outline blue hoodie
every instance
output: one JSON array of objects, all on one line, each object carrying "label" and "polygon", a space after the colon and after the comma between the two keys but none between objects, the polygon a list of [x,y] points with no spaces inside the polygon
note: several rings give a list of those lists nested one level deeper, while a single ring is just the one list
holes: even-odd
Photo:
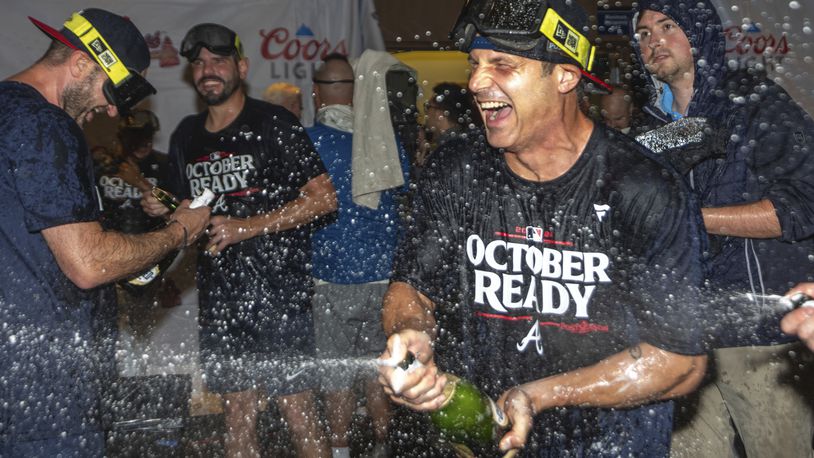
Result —
[{"label": "blue hoodie", "polygon": [[[755,202],[765,198],[773,202],[782,230],[782,237],[775,239],[750,239],[735,237],[710,236],[711,245],[709,281],[714,286],[745,291],[783,293],[796,282],[814,280],[814,150],[814,123],[809,115],[791,99],[785,90],[756,69],[737,69],[737,63],[726,61],[723,30],[719,16],[709,0],[640,0],[639,11],[647,9],[661,12],[675,21],[686,34],[694,51],[696,66],[694,93],[686,115],[707,118],[712,124],[728,133],[728,141],[719,157],[706,160],[693,168],[689,177],[703,207],[719,207]],[[645,109],[652,127],[671,122],[670,116],[661,108],[662,84],[646,71],[636,45],[639,62],[651,91],[651,100]]]},{"label": "blue hoodie", "polygon": [[[778,85],[757,69],[737,69],[737,62],[726,62],[725,41],[720,18],[709,0],[639,0],[639,14],[634,17],[634,29],[640,12],[647,9],[661,12],[673,19],[686,34],[694,52],[695,65],[694,93],[686,115],[705,118],[717,129],[722,129],[726,140],[717,155],[695,165],[687,176],[704,208],[738,205],[768,199],[773,203],[782,231],[781,237],[773,239],[753,239],[711,235],[707,282],[716,289],[782,294],[797,282],[814,280],[814,125],[809,115]],[[649,104],[644,108],[650,128],[673,122],[670,116],[662,107],[663,83],[651,75],[644,66],[638,46],[634,44],[642,71],[651,92]],[[742,330],[739,337],[722,337],[715,346],[725,346],[777,342],[777,330],[769,326],[761,330]]]}]

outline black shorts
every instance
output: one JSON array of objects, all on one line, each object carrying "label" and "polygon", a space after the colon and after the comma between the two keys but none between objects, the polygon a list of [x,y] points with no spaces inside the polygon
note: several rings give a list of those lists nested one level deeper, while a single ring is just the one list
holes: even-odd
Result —
[{"label": "black shorts", "polygon": [[0,456],[7,457],[66,457],[87,458],[104,456],[105,448],[104,434],[98,431],[75,435],[55,433],[52,437],[18,442],[8,441],[0,441]]},{"label": "black shorts", "polygon": [[313,318],[310,303],[310,291],[279,291],[268,295],[261,301],[238,301],[213,307],[208,304],[202,304],[199,312],[201,365],[204,372],[204,382],[210,391],[221,393],[237,392],[256,388],[264,390],[273,396],[297,393],[316,386],[309,376],[311,370],[302,370],[302,362],[313,358],[315,351]]}]

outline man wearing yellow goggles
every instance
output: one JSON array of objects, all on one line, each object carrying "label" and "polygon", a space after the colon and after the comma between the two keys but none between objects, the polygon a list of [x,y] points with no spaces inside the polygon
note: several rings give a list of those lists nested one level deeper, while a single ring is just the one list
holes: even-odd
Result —
[{"label": "man wearing yellow goggles", "polygon": [[103,10],[89,9],[74,14],[59,31],[35,20],[31,20],[54,41],[39,61],[0,83],[0,230],[0,379],[0,456],[105,456],[105,442],[101,419],[102,391],[113,372],[116,316],[115,297],[105,285],[144,271],[172,252],[193,243],[209,223],[209,208],[189,209],[189,201],[182,202],[165,227],[147,233],[132,235],[102,228],[91,157],[80,125],[102,111],[113,117],[154,91],[141,75],[150,63],[148,48],[142,35],[128,19]]},{"label": "man wearing yellow goggles", "polygon": [[[108,78],[101,87],[106,101],[122,113],[127,111],[148,96],[156,93],[155,89],[141,74],[146,71],[150,61],[149,50],[142,35],[128,19],[119,17],[100,9],[88,9],[73,14],[65,23],[61,30],[57,30],[33,18],[29,18],[39,29],[55,40],[70,48],[85,51],[100,67]],[[122,20],[123,24],[119,25],[113,16]]]},{"label": "man wearing yellow goggles", "polygon": [[[448,142],[434,152],[416,183],[410,224],[395,255],[390,285],[383,304],[382,321],[390,340],[380,359],[402,361],[409,350],[424,367],[407,369],[380,366],[380,379],[393,402],[418,411],[437,411],[453,419],[448,390],[455,388],[445,373],[465,377],[493,399],[511,425],[486,442],[457,444],[457,451],[470,446],[475,456],[497,456],[527,448],[523,456],[670,456],[673,405],[669,399],[691,392],[703,378],[706,361],[698,296],[703,277],[700,213],[682,177],[649,158],[651,153],[628,137],[592,121],[580,109],[582,75],[590,66],[593,45],[583,35],[591,27],[587,12],[574,0],[469,0],[452,35],[467,53],[471,69],[468,87],[485,125],[486,143],[474,133],[464,142]],[[454,443],[475,436],[463,427],[445,438]]]},{"label": "man wearing yellow goggles", "polygon": [[451,33],[451,37],[460,51],[467,52],[474,48],[487,48],[532,59],[564,64],[569,63],[578,65],[583,76],[597,85],[609,90],[609,86],[591,73],[596,49],[579,26],[582,22],[577,8],[570,6],[563,0],[512,0],[508,1],[492,0],[469,0],[464,7]]}]

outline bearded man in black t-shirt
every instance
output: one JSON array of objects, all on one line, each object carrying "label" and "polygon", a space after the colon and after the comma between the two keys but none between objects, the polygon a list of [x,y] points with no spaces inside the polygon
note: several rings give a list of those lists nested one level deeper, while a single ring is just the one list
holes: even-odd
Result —
[{"label": "bearded man in black t-shirt", "polygon": [[[170,175],[176,182],[171,191],[179,197],[196,196],[206,187],[221,197],[214,204],[208,241],[198,258],[200,349],[207,389],[223,394],[226,429],[225,449],[228,456],[258,456],[260,452],[255,431],[260,388],[274,398],[289,427],[299,456],[325,456],[331,454],[318,423],[312,392],[313,378],[296,362],[314,355],[314,333],[310,302],[312,288],[309,271],[311,245],[308,223],[336,209],[336,194],[320,158],[298,120],[287,109],[247,97],[242,86],[249,68],[239,38],[232,30],[218,24],[201,24],[190,29],[182,43],[181,52],[190,62],[195,89],[208,107],[207,111],[184,118],[170,138]],[[155,198],[147,198],[141,204],[153,214],[163,213]]]},{"label": "bearded man in black t-shirt", "polygon": [[[695,390],[706,368],[696,294],[702,278],[701,256],[703,243],[699,211],[681,178],[650,158],[647,151],[619,133],[595,124],[579,110],[579,85],[590,69],[593,51],[587,39],[588,17],[579,6],[559,0],[539,1],[539,12],[528,3],[469,1],[453,33],[469,56],[471,71],[469,85],[485,122],[488,143],[472,141],[441,149],[431,157],[420,182],[414,204],[414,222],[397,254],[392,282],[384,301],[383,322],[389,338],[383,360],[398,361],[411,351],[424,366],[409,371],[383,366],[379,377],[394,402],[422,411],[441,408],[447,371],[469,379],[494,398],[512,424],[498,442],[502,451],[524,448],[533,456],[668,456],[672,423],[672,398]],[[528,30],[516,30],[531,19]]]}]

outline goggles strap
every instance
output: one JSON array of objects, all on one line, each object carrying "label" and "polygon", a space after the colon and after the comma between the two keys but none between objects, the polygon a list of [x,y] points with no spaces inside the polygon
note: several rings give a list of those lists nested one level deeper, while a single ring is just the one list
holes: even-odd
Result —
[{"label": "goggles strap", "polygon": [[76,35],[94,58],[100,65],[114,85],[118,86],[131,75],[129,71],[98,31],[93,26],[90,22],[77,12],[73,14],[71,18],[63,24],[65,27]]},{"label": "goggles strap", "polygon": [[243,55],[243,49],[239,36],[235,33],[234,47],[238,55],[238,59],[242,59],[246,56]]},{"label": "goggles strap", "polygon": [[569,56],[581,64],[584,69],[590,71],[592,67],[595,51],[595,47],[591,45],[588,39],[564,20],[553,8],[548,8],[539,30],[548,39]]}]

